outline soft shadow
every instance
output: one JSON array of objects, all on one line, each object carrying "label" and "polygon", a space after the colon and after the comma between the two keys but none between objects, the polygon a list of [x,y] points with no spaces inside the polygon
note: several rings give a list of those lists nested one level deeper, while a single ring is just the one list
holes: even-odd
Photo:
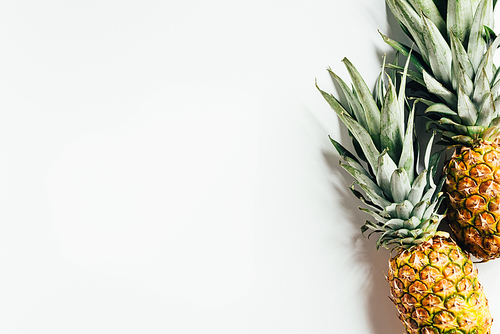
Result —
[{"label": "soft shadow", "polygon": [[[323,154],[325,162],[333,174],[339,176],[335,178],[336,182],[331,182],[332,189],[335,193],[342,194],[341,206],[345,208],[345,212],[348,216],[348,221],[353,224],[354,228],[359,230],[359,234],[353,235],[349,243],[354,250],[350,253],[355,255],[345,262],[353,264],[349,270],[365,274],[365,284],[359,287],[362,291],[362,295],[366,295],[366,307],[364,311],[372,329],[371,333],[378,334],[384,334],[398,332],[404,329],[396,314],[396,309],[388,297],[389,293],[389,286],[385,278],[388,268],[388,261],[390,257],[390,252],[384,249],[376,250],[375,242],[377,237],[376,234],[369,239],[365,238],[361,234],[360,228],[366,220],[372,218],[359,210],[359,206],[362,204],[348,189],[353,180],[351,176],[340,167],[339,162],[340,157],[330,151],[324,151]],[[343,131],[341,143],[349,143],[350,139],[345,130]]]},{"label": "soft shadow", "polygon": [[[354,180],[339,164],[340,158],[332,145],[331,150],[322,150],[324,161],[333,176],[330,182],[333,192],[342,196],[340,201],[348,220],[359,233],[352,235],[351,239],[347,242],[351,248],[352,258],[345,262],[352,264],[348,270],[358,272],[366,275],[364,285],[359,287],[362,295],[366,296],[364,313],[363,317],[367,318],[371,327],[370,333],[376,334],[399,333],[405,330],[397,315],[396,308],[389,299],[389,286],[385,277],[388,270],[388,262],[391,256],[390,251],[383,249],[377,251],[375,243],[378,236],[374,234],[370,240],[362,236],[360,229],[364,222],[373,218],[358,209],[363,205],[348,189]],[[411,46],[411,42],[401,30],[392,13],[387,8],[387,14],[389,21],[389,30],[381,32],[390,37]],[[355,152],[352,146],[352,142],[345,126],[340,125],[340,133],[327,132],[351,152]],[[345,97],[337,83],[332,79],[336,92],[332,92],[344,106],[347,102]],[[418,137],[421,147],[427,143],[430,134],[425,134]],[[324,130],[324,126],[311,112],[308,118],[316,121],[318,127]],[[381,60],[385,52],[377,48],[376,52]],[[387,55],[387,61],[393,61],[395,51]],[[423,125],[418,123],[419,133]]]},{"label": "soft shadow", "polygon": [[[332,145],[330,149],[325,149],[321,151],[325,164],[333,176],[330,181],[332,193],[341,195],[340,203],[347,220],[358,233],[353,234],[345,243],[350,249],[351,258],[345,260],[345,263],[350,263],[349,267],[343,269],[361,275],[365,275],[364,280],[365,284],[359,287],[362,296],[366,296],[364,301],[365,305],[364,310],[360,310],[360,316],[368,320],[367,322],[371,328],[370,333],[377,334],[398,333],[404,331],[404,327],[397,317],[396,308],[389,299],[389,286],[385,278],[388,269],[389,251],[381,248],[378,252],[375,244],[377,236],[373,235],[371,239],[362,236],[360,228],[366,220],[372,219],[358,208],[363,205],[348,189],[354,180],[339,164],[340,158]],[[345,126],[340,125],[339,133],[334,133],[325,129],[325,125],[320,122],[310,111],[306,116],[308,120],[316,123],[315,129],[308,129],[314,132],[321,129],[321,133],[327,132],[353,153],[354,151],[350,137]],[[346,98],[341,94],[334,94],[344,103]],[[341,92],[340,88],[334,83],[337,92]],[[325,101],[325,109],[328,107]],[[336,206],[340,205],[337,200]]]}]

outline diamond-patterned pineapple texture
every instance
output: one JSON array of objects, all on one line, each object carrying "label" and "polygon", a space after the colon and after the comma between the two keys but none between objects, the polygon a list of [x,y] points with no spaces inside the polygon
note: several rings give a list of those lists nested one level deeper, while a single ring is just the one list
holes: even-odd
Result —
[{"label": "diamond-patterned pineapple texture", "polygon": [[445,167],[445,172],[447,176],[445,184],[445,190],[449,195],[449,202],[450,206],[447,215],[448,222],[458,241],[462,245],[477,258],[486,261],[500,257],[500,209],[498,205],[500,201],[500,148],[498,140],[492,143],[484,141],[475,147],[463,147],[455,152]]},{"label": "diamond-patterned pineapple texture", "polygon": [[492,319],[484,292],[478,280],[478,273],[471,260],[452,240],[437,236],[432,239],[410,250],[404,250],[391,259],[389,272],[387,277],[391,287],[391,299],[397,308],[398,316],[410,334],[439,334],[443,333],[484,334],[490,333]]}]

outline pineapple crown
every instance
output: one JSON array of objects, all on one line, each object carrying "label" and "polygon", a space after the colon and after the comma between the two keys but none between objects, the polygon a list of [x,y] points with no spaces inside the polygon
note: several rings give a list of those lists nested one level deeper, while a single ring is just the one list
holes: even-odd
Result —
[{"label": "pineapple crown", "polygon": [[418,99],[428,107],[425,112],[428,117],[428,127],[435,126],[442,136],[444,143],[449,144],[476,145],[481,140],[493,141],[500,136],[500,120],[499,116],[500,106],[499,92],[500,86],[500,72],[493,63],[493,56],[500,43],[500,36],[495,36],[493,30],[495,0],[386,0],[388,6],[399,22],[403,30],[418,48],[419,52],[410,53],[410,48],[381,34],[385,42],[410,58],[417,70],[408,72],[408,77],[426,88],[429,99]]},{"label": "pineapple crown", "polygon": [[[352,91],[341,78],[330,70],[330,74],[339,84],[348,102],[348,107],[344,107],[334,96],[319,89],[323,96],[350,132],[358,158],[331,137],[330,139],[343,160],[339,163],[356,180],[350,188],[353,194],[370,208],[359,208],[373,217],[375,222],[367,221],[362,227],[363,234],[369,230],[381,234],[376,245],[391,249],[406,249],[424,242],[433,237],[442,218],[437,212],[442,197],[439,191],[442,186],[442,182],[438,185],[434,184],[433,179],[439,159],[439,153],[430,154],[434,135],[428,144],[424,160],[425,171],[417,172],[418,159],[418,149],[414,149],[414,135],[413,131],[414,107],[409,114],[406,129],[404,125],[406,101],[405,94],[405,86],[408,61],[404,67],[398,94],[390,76],[385,87],[382,70],[376,85],[375,98],[354,66],[345,58],[343,61],[350,75],[353,86]],[[365,195],[355,189],[355,185],[359,186]]]}]

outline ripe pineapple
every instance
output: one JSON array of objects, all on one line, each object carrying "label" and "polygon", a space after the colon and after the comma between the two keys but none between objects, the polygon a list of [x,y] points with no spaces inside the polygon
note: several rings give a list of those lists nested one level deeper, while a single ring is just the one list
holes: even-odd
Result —
[{"label": "ripe pineapple", "polygon": [[466,333],[490,333],[492,320],[485,295],[478,279],[477,270],[470,259],[452,240],[439,234],[431,239],[408,250],[404,250],[390,260],[390,267],[388,277],[391,293],[390,298],[397,307],[399,319],[403,322],[409,334],[424,333],[463,333],[459,331],[452,331],[459,329]]},{"label": "ripe pineapple", "polygon": [[[454,154],[445,166],[446,181],[444,189],[448,196],[449,209],[447,220],[460,245],[479,259],[486,261],[500,257],[500,173],[496,173],[500,167],[500,100],[499,96],[500,72],[493,63],[493,56],[500,43],[500,38],[493,34],[493,13],[495,0],[387,0],[388,7],[400,22],[403,29],[419,48],[419,53],[413,52],[410,57],[417,70],[408,74],[414,81],[425,87],[429,98],[421,99],[427,106],[426,114],[429,118],[429,125],[435,125],[441,134],[442,143],[456,148]],[[382,35],[385,41],[404,54],[409,54],[409,47]]]},{"label": "ripe pineapple", "polygon": [[[381,233],[376,245],[395,250],[397,254],[391,259],[387,279],[390,285],[391,299],[397,307],[398,316],[409,334],[458,333],[468,333],[483,334],[490,333],[492,319],[484,292],[478,280],[478,274],[471,260],[449,237],[446,232],[436,232],[442,217],[436,212],[442,198],[440,191],[442,183],[434,184],[433,177],[438,161],[431,156],[432,138],[427,147],[425,158],[425,171],[417,172],[418,159],[415,155],[413,141],[413,128],[414,108],[410,112],[406,129],[404,124],[405,112],[405,85],[408,61],[405,66],[398,94],[390,77],[386,88],[381,73],[374,98],[356,69],[348,60],[343,59],[353,82],[353,90],[349,89],[343,80],[334,73],[329,71],[342,89],[349,103],[349,108],[345,108],[336,98],[320,89],[323,96],[346,126],[352,136],[358,158],[333,139],[331,141],[343,159],[341,166],[356,179],[350,190],[371,209],[360,208],[373,217],[375,222],[366,221],[361,232]],[[355,184],[362,189],[365,195],[355,189]]]}]

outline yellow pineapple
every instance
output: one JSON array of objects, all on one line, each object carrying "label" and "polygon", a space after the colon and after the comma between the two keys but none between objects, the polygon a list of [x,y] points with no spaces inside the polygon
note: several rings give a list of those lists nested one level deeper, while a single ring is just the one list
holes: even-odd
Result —
[{"label": "yellow pineapple", "polygon": [[499,206],[500,200],[500,148],[498,140],[494,142],[482,142],[475,146],[471,147],[464,146],[456,150],[447,165],[445,170],[447,177],[445,185],[445,189],[449,195],[449,203],[452,209],[448,215],[449,225],[455,234],[464,244],[467,249],[477,257],[486,260],[500,257],[500,210]]},{"label": "yellow pineapple", "polygon": [[[330,71],[331,75],[337,81],[348,101],[349,107],[345,107],[333,96],[321,90],[323,96],[346,126],[352,136],[358,158],[333,139],[330,140],[342,157],[341,166],[356,180],[350,190],[370,208],[359,208],[374,217],[374,222],[366,221],[361,232],[381,233],[376,245],[395,250],[396,254],[389,262],[388,280],[390,287],[390,297],[397,308],[398,316],[409,334],[433,334],[456,333],[490,334],[492,319],[484,292],[478,280],[478,274],[471,260],[449,237],[448,233],[436,231],[443,216],[436,213],[442,198],[440,191],[445,179],[435,185],[432,177],[437,167],[437,160],[430,155],[433,139],[432,137],[425,152],[424,170],[418,172],[413,130],[414,109],[408,114],[408,122],[405,127],[405,85],[408,62],[404,66],[399,95],[389,76],[387,88],[380,75],[377,87],[375,100],[356,69],[348,60],[343,59],[353,82],[352,91],[340,77]],[[360,187],[364,195],[354,187]]]},{"label": "yellow pineapple", "polygon": [[[493,33],[494,6],[495,0],[444,0],[440,1],[426,0],[387,0],[388,6],[399,21],[404,30],[417,46],[418,50],[409,56],[417,70],[408,74],[416,83],[422,85],[413,90],[427,106],[426,115],[429,120],[429,126],[434,125],[441,134],[442,144],[457,148],[445,168],[446,182],[444,188],[448,198],[448,211],[447,220],[459,244],[477,258],[486,261],[500,257],[500,186],[498,173],[500,153],[499,141],[500,131],[500,72],[493,63],[494,54],[500,43],[500,38]],[[409,55],[409,47],[383,36],[385,41],[404,54]]]},{"label": "yellow pineapple", "polygon": [[484,293],[477,276],[477,270],[470,259],[451,239],[438,235],[428,241],[408,250],[403,250],[390,260],[390,267],[388,278],[391,288],[391,299],[397,307],[399,319],[404,323],[409,334],[432,333],[448,333],[449,330],[460,329],[466,333],[490,333],[492,319]]}]

